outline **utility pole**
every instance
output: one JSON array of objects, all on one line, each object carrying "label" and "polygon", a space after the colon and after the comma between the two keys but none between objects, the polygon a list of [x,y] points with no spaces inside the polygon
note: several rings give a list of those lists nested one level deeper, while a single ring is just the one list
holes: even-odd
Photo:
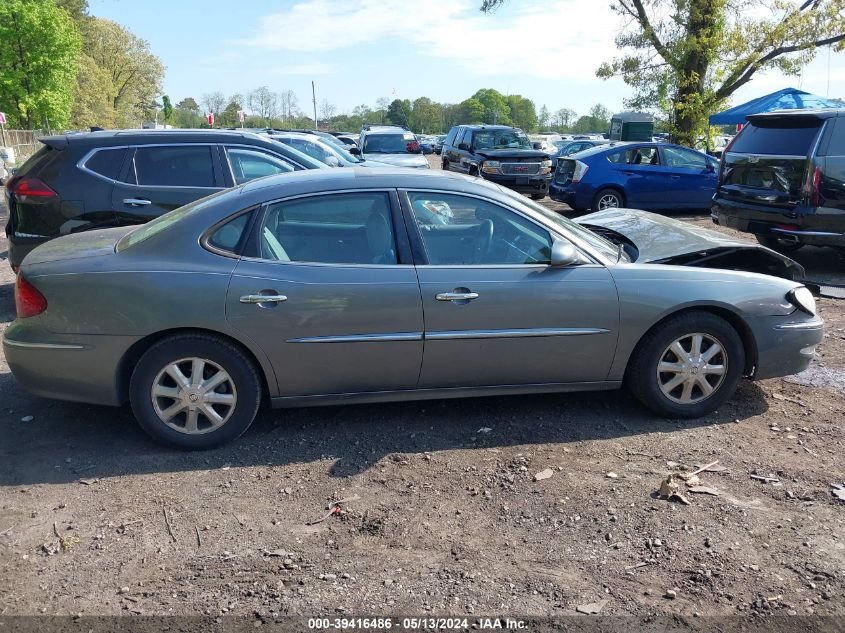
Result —
[{"label": "utility pole", "polygon": [[315,91],[315,85],[312,79],[312,97],[314,116],[315,129],[319,129],[318,125],[317,112],[317,105]]}]

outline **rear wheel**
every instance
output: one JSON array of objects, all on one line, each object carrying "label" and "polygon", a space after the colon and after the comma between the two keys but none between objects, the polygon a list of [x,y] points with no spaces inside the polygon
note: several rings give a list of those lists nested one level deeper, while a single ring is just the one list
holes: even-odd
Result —
[{"label": "rear wheel", "polygon": [[534,200],[541,200],[545,198],[546,197],[546,193],[544,192],[542,193],[534,193],[530,194],[530,198]]},{"label": "rear wheel", "polygon": [[441,165],[442,169],[442,170],[447,171],[450,169],[449,166],[449,161],[447,160],[443,160]]},{"label": "rear wheel", "polygon": [[755,237],[760,244],[778,252],[787,253],[794,252],[801,248],[804,244],[795,240],[780,238],[770,234],[755,234]]},{"label": "rear wheel", "polygon": [[626,381],[633,394],[646,406],[659,415],[672,418],[695,418],[714,411],[732,396],[741,377],[745,363],[745,355],[742,340],[733,326],[720,317],[704,312],[690,312],[671,317],[647,334],[638,345],[629,364]]},{"label": "rear wheel", "polygon": [[624,206],[624,200],[622,195],[618,190],[610,188],[606,188],[599,191],[594,198],[592,206],[592,211],[599,211],[611,208],[616,208]]},{"label": "rear wheel", "polygon": [[205,449],[220,445],[239,436],[250,426],[258,411],[261,395],[261,382],[253,363],[240,349],[220,337],[202,334],[184,334],[166,338],[151,347],[137,363],[130,382],[130,398],[132,409],[141,427],[156,440],[169,445],[187,449]]}]

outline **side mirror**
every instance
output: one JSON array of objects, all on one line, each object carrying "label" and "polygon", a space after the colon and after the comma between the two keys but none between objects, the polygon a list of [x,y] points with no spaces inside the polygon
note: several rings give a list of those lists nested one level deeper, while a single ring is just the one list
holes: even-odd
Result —
[{"label": "side mirror", "polygon": [[361,150],[356,146],[352,146],[354,147],[350,147],[347,151],[351,154],[356,156],[360,156],[361,154]]},{"label": "side mirror", "polygon": [[560,239],[554,239],[551,251],[551,267],[567,267],[577,265],[582,263],[582,259],[576,248],[570,242]]},{"label": "side mirror", "polygon": [[536,150],[541,150],[542,148],[542,143],[538,142],[534,142],[532,145],[533,149]]},{"label": "side mirror", "polygon": [[336,167],[340,166],[340,162],[338,158],[334,156],[330,155],[325,158],[325,163],[331,167]]},{"label": "side mirror", "polygon": [[456,147],[461,150],[469,150],[470,148],[468,144],[466,143],[461,143]]}]

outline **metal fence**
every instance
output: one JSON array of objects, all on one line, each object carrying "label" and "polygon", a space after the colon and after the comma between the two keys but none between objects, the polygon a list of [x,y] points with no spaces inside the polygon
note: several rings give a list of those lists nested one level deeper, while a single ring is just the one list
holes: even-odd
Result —
[{"label": "metal fence", "polygon": [[19,165],[37,150],[40,144],[36,139],[40,136],[44,136],[49,133],[44,130],[16,130],[4,129],[3,134],[4,138],[0,138],[0,146],[12,148],[15,159],[13,163]]}]

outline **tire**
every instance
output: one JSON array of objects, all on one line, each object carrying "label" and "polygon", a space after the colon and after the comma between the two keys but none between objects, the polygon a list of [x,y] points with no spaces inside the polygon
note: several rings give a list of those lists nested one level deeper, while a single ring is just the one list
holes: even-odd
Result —
[{"label": "tire", "polygon": [[778,252],[785,253],[795,252],[805,245],[800,242],[784,239],[768,234],[755,234],[755,237],[760,244]]},{"label": "tire", "polygon": [[[706,312],[688,312],[669,318],[648,332],[639,343],[633,354],[626,373],[626,383],[633,395],[644,405],[658,415],[669,418],[695,418],[711,413],[733,396],[745,366],[745,354],[742,340],[733,326],[722,318]],[[708,362],[693,361],[685,363],[670,347],[680,341],[682,351],[689,353],[693,350],[694,336],[701,336],[699,359],[710,351],[713,341],[720,347]],[[661,362],[678,367],[679,371],[658,372],[658,366]],[[712,391],[707,396],[701,380],[707,381]],[[683,380],[672,389],[672,380]],[[686,385],[691,382],[693,385],[688,395]],[[715,370],[719,365],[724,370],[720,373]],[[686,395],[690,401],[683,402]],[[715,371],[705,371],[712,367]]]},{"label": "tire", "polygon": [[530,198],[533,200],[538,200],[536,201],[542,200],[546,197],[546,193],[542,193],[534,193],[530,194]]},{"label": "tire", "polygon": [[447,171],[449,171],[450,167],[449,166],[449,161],[447,160],[443,160],[441,166],[442,170]]},{"label": "tire", "polygon": [[[616,189],[610,188],[605,188],[598,191],[593,200],[592,207],[592,211],[598,211],[610,208],[623,207],[625,203],[623,194]],[[610,204],[610,199],[615,199],[615,204]]]},{"label": "tire", "polygon": [[[262,394],[262,382],[252,361],[238,347],[219,337],[200,333],[177,335],[165,338],[148,349],[138,361],[130,380],[130,401],[133,412],[141,427],[153,438],[163,444],[184,449],[199,450],[215,447],[239,437],[251,425],[258,411]],[[199,367],[205,380],[217,377],[221,382],[207,390],[198,389],[192,373]],[[172,414],[168,423],[160,414],[175,410],[180,404],[182,408]],[[191,402],[202,402],[206,398],[215,400],[196,407],[189,407]],[[190,411],[196,412],[193,416],[195,431],[191,431]],[[154,385],[163,396],[153,397]],[[190,382],[181,387],[176,377]],[[212,415],[218,419],[212,422]]]}]

